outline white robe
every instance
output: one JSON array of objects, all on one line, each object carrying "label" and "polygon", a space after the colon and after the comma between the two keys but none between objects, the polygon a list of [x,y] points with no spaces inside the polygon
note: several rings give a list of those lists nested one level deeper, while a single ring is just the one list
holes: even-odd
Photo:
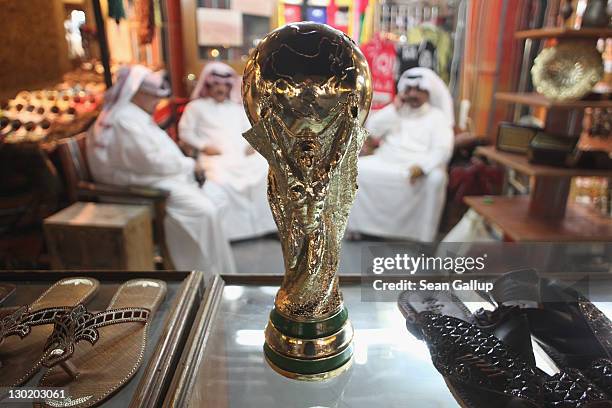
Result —
[{"label": "white robe", "polygon": [[246,239],[277,231],[267,199],[267,183],[268,165],[265,159],[258,153],[246,154],[249,144],[241,135],[251,127],[242,106],[229,100],[219,103],[208,97],[193,100],[186,107],[179,124],[179,138],[196,149],[201,150],[205,147],[213,147],[219,149],[222,154],[212,156],[201,154],[198,159],[205,169],[206,179],[204,186],[205,191],[211,188],[221,189],[227,194],[229,203],[224,227],[230,240]]},{"label": "white robe", "polygon": [[100,182],[117,185],[134,186],[150,186],[169,190],[170,194],[167,205],[167,215],[164,221],[167,244],[174,266],[179,270],[198,270],[214,273],[235,273],[235,267],[229,243],[222,226],[223,209],[226,199],[224,193],[219,191],[211,191],[206,194],[198,187],[193,175],[195,163],[193,159],[185,157],[177,146],[162,129],[157,126],[150,115],[131,102],[113,110],[112,116],[105,121],[112,124],[110,129],[96,140],[92,134],[87,141],[88,160],[94,179]]},{"label": "white robe", "polygon": [[[454,136],[450,122],[442,111],[426,103],[419,109],[405,111],[400,115],[394,106],[390,105],[372,114],[365,126],[372,135],[383,139],[381,146],[370,156],[360,157],[358,164],[358,183],[359,187],[349,220],[348,230],[382,237],[431,242],[435,239],[445,199],[447,179],[446,166],[452,154]],[[421,166],[425,174],[412,185],[409,180],[409,169],[415,165]]]}]

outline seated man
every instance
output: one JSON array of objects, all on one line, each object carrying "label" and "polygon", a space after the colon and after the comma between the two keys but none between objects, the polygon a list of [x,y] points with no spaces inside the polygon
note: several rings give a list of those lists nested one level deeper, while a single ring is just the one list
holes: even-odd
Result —
[{"label": "seated man", "polygon": [[398,94],[394,103],[372,114],[365,126],[375,138],[382,139],[382,143],[372,156],[359,157],[358,179],[359,189],[349,219],[348,230],[382,237],[430,242],[435,239],[442,210],[444,206],[447,178],[446,167],[453,150],[453,128],[454,120],[451,96],[444,83],[433,71],[423,68],[413,68],[403,73],[398,83]]},{"label": "seated man", "polygon": [[199,152],[199,162],[205,170],[206,182],[203,188],[205,192],[210,188],[223,190],[229,198],[228,213],[224,226],[230,240],[246,239],[277,231],[267,199],[267,178],[268,166],[266,160],[254,150],[241,135],[251,127],[239,98],[240,79],[234,70],[227,65],[219,62],[211,62],[206,65],[192,94],[192,100],[186,107],[179,124],[179,135],[180,139]]},{"label": "seated man", "polygon": [[106,93],[104,108],[87,140],[88,159],[94,179],[104,183],[119,185],[152,186],[170,191],[167,209],[167,216],[164,222],[168,247],[175,267],[180,270],[199,270],[215,273],[233,273],[234,263],[229,243],[221,226],[221,208],[225,200],[223,192],[212,195],[205,195],[196,182],[195,175],[202,171],[193,159],[184,156],[178,147],[153,120],[152,115],[161,97],[168,96],[169,92],[161,76],[142,66],[122,67],[117,77],[117,83]]}]

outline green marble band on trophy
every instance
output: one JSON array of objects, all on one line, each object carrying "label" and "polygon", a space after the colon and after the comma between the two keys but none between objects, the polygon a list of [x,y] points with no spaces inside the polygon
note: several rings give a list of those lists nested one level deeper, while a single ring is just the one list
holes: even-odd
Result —
[{"label": "green marble band on trophy", "polygon": [[245,70],[242,89],[244,103],[252,128],[243,135],[249,142],[269,162],[268,199],[279,231],[285,266],[285,274],[265,331],[264,353],[269,364],[278,372],[288,377],[303,380],[322,380],[338,374],[351,365],[353,330],[338,285],[337,273],[341,242],[357,187],[357,158],[367,134],[363,127],[371,102],[371,76],[366,60],[352,40],[342,33],[326,25],[305,22],[287,25],[269,34],[250,55]]}]

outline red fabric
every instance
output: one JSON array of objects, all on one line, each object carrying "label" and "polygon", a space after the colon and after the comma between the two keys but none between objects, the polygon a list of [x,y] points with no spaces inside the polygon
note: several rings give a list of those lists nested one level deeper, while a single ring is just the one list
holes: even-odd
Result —
[{"label": "red fabric", "polygon": [[449,196],[456,204],[462,204],[464,196],[496,195],[500,193],[504,175],[501,167],[489,165],[477,158],[473,158],[468,166],[455,166],[450,169],[449,181],[448,188]]},{"label": "red fabric", "polygon": [[392,41],[376,36],[372,40],[360,46],[367,60],[371,70],[373,89],[373,96],[372,109],[376,110],[381,108],[392,102],[396,92],[394,75],[397,62],[395,46]]},{"label": "red fabric", "polygon": [[369,4],[369,0],[357,0],[359,14],[364,14]]},{"label": "red fabric", "polygon": [[349,9],[346,7],[338,7],[335,0],[330,0],[330,1],[327,7],[327,24],[345,33],[348,33],[349,15]]},{"label": "red fabric", "polygon": [[330,26],[335,27],[336,21],[335,22],[336,13],[338,10],[338,8],[335,2],[335,0],[330,0],[327,9],[327,22]]},{"label": "red fabric", "polygon": [[189,101],[187,98],[173,98],[165,104],[161,104],[156,110],[153,115],[154,121],[159,125],[165,127],[166,131],[173,140],[178,141],[178,134],[177,130],[178,124],[186,106]]},{"label": "red fabric", "polygon": [[284,14],[285,22],[286,24],[298,22],[302,21],[302,17],[301,12],[302,14],[301,6],[297,5],[293,5],[285,4],[284,7]]},{"label": "red fabric", "polygon": [[[521,29],[524,22],[529,21],[524,17],[524,10],[533,3],[538,3],[521,0],[508,0],[507,12],[503,14],[503,1],[477,0],[467,2],[468,11],[465,38],[465,50],[462,58],[461,99],[467,99],[471,101],[471,110],[470,115],[473,125],[472,132],[477,135],[492,135],[499,121],[504,119],[511,105],[504,103],[494,103],[494,91],[496,87],[498,92],[516,90],[515,85],[520,69],[523,50],[522,41],[517,41],[514,35],[516,31]],[[505,27],[502,36],[501,48],[497,42],[501,26]],[[497,68],[498,53],[502,60]],[[488,121],[493,114],[493,121]]]}]

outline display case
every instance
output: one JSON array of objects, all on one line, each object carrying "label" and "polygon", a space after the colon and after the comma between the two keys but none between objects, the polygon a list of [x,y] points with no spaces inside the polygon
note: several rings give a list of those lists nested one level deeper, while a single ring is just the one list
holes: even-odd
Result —
[{"label": "display case", "polygon": [[[264,343],[264,329],[282,276],[240,275],[217,276],[207,291],[164,402],[163,407],[233,408],[238,407],[268,408],[281,407],[303,408],[316,407],[333,407],[414,406],[422,408],[457,407],[458,403],[433,364],[426,344],[410,334],[406,328],[406,322],[395,302],[369,302],[362,295],[362,276],[340,276],[340,286],[355,330],[353,362],[348,371],[328,381],[312,382],[292,380],[279,375],[266,363],[262,347]],[[608,298],[612,284],[609,274],[593,274],[593,282],[589,286],[589,294],[597,300],[596,305],[609,316],[612,310],[610,304],[602,301]],[[535,343],[534,351],[538,367],[551,375],[557,370],[553,363]],[[468,296],[471,301],[465,304],[473,311],[480,307],[493,308],[483,296],[481,302],[476,302],[474,296]],[[571,283],[585,277],[582,274],[551,275]]]},{"label": "display case", "polygon": [[[250,407],[257,408],[292,407],[362,407],[383,406],[454,407],[458,404],[442,376],[433,365],[426,343],[415,338],[406,328],[406,322],[395,301],[368,301],[369,297],[364,295],[363,276],[340,276],[340,283],[350,318],[355,328],[354,353],[350,368],[339,376],[326,381],[314,382],[292,380],[279,375],[266,363],[263,352],[264,330],[282,275],[223,275],[215,277],[205,288],[203,274],[196,272],[47,272],[0,272],[0,284],[16,285],[16,291],[2,304],[2,308],[26,304],[34,299],[53,283],[65,277],[94,277],[100,281],[100,289],[88,306],[92,311],[103,310],[120,284],[130,279],[147,278],[164,280],[168,287],[167,295],[154,318],[146,348],[144,362],[132,380],[104,403],[103,407],[213,407],[217,408]],[[612,304],[608,301],[612,288],[612,280],[608,273],[583,274],[566,273],[546,275],[570,283],[580,281],[578,286],[606,316],[612,316]],[[534,352],[538,368],[551,375],[559,371],[550,359],[534,342]],[[469,300],[463,299],[471,311],[488,305],[486,298],[469,296]],[[40,372],[23,386],[35,387],[40,376]],[[3,407],[27,407],[32,403],[8,404],[2,402]]]},{"label": "display case", "polygon": [[[1,305],[2,309],[29,304],[51,285],[61,279],[69,277],[93,277],[101,283],[97,293],[87,305],[88,309],[94,311],[104,311],[120,284],[132,279],[158,279],[166,282],[167,290],[165,298],[159,307],[150,324],[143,362],[134,377],[115,394],[104,402],[102,406],[120,408],[155,407],[160,405],[171,380],[204,294],[204,274],[200,272],[133,272],[119,271],[105,272],[75,271],[65,272],[42,271],[38,272],[0,272],[0,283],[16,285],[16,291]],[[43,369],[26,383],[23,387],[35,387],[43,373]],[[4,401],[0,403],[4,407],[31,407],[33,403],[8,403]]]},{"label": "display case", "polygon": [[292,407],[296,408],[317,407],[372,407],[384,402],[383,406],[404,406],[409,401],[411,405],[426,408],[456,406],[456,402],[439,374],[431,363],[426,344],[410,335],[405,326],[405,320],[394,302],[364,302],[361,298],[361,276],[340,276],[341,288],[355,331],[354,355],[351,368],[340,376],[325,382],[306,382],[287,379],[276,373],[265,361],[262,347],[264,343],[264,329],[282,276],[268,276],[226,275],[217,277],[208,290],[164,403],[164,407],[268,407]]}]

